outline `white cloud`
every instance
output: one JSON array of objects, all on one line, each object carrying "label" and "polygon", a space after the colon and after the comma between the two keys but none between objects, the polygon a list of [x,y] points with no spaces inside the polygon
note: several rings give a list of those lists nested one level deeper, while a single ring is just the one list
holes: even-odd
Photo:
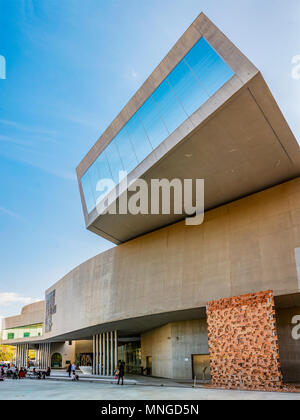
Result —
[{"label": "white cloud", "polygon": [[7,306],[18,303],[25,305],[38,301],[40,299],[34,299],[30,297],[26,297],[14,292],[3,292],[5,293],[0,293],[0,306]]}]

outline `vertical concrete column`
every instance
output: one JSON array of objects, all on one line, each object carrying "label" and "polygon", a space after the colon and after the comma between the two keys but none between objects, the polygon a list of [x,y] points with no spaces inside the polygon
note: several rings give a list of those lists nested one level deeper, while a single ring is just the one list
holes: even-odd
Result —
[{"label": "vertical concrete column", "polygon": [[22,348],[20,344],[19,346],[19,350],[18,359],[18,365],[17,365],[20,370],[21,364],[22,352]]},{"label": "vertical concrete column", "polygon": [[39,364],[40,362],[39,367],[40,369],[42,366],[42,359],[43,355],[42,344],[40,344],[40,357]]},{"label": "vertical concrete column", "polygon": [[99,374],[102,375],[102,369],[103,357],[102,342],[102,338],[103,334],[101,334],[103,333],[99,334],[99,363],[100,367],[99,365]]},{"label": "vertical concrete column", "polygon": [[114,355],[115,367],[117,366],[118,362],[118,349],[117,334],[117,330],[115,330],[114,333]]},{"label": "vertical concrete column", "polygon": [[15,363],[18,368],[19,366],[19,353],[20,349],[19,345],[16,345],[16,358]]},{"label": "vertical concrete column", "polygon": [[96,374],[99,375],[99,334],[97,334],[96,337]]},{"label": "vertical concrete column", "polygon": [[35,366],[39,365],[38,364],[38,349],[36,349],[35,352]]},{"label": "vertical concrete column", "polygon": [[39,359],[38,364],[39,362],[38,366],[39,370],[41,368],[42,358],[42,345],[40,342],[39,347]]},{"label": "vertical concrete column", "polygon": [[97,336],[93,335],[93,361],[92,370],[92,374],[95,375],[96,371],[96,337]]},{"label": "vertical concrete column", "polygon": [[20,367],[23,367],[23,352],[24,348],[23,350],[23,345],[20,345]]},{"label": "vertical concrete column", "polygon": [[41,368],[44,369],[45,369],[45,365],[46,353],[46,346],[44,342],[42,345],[42,359]]},{"label": "vertical concrete column", "polygon": [[106,342],[107,346],[106,351],[106,363],[107,361],[106,366],[106,376],[109,376],[109,332],[107,332],[106,335]]},{"label": "vertical concrete column", "polygon": [[24,366],[27,370],[28,366],[28,362],[29,350],[29,345],[27,342],[25,345],[25,349],[23,350],[25,350],[24,354],[25,352],[24,357],[25,355],[24,360]]},{"label": "vertical concrete column", "polygon": [[103,333],[103,375],[106,376],[106,333]]},{"label": "vertical concrete column", "polygon": [[49,366],[50,368],[51,361],[50,363],[51,355],[50,353],[51,349],[50,351],[51,347],[51,344],[49,343],[47,343],[47,357],[46,370]]},{"label": "vertical concrete column", "polygon": [[24,369],[25,365],[25,361],[26,345],[24,344],[22,345],[21,346],[22,352],[21,367],[23,367]]},{"label": "vertical concrete column", "polygon": [[41,365],[41,369],[44,369],[44,360],[45,354],[44,347],[44,343],[42,343],[42,347],[41,351],[42,355]]},{"label": "vertical concrete column", "polygon": [[44,358],[45,354],[44,347],[44,343],[42,343],[42,347],[41,352],[42,356],[41,363],[41,369],[45,368],[44,367]]},{"label": "vertical concrete column", "polygon": [[15,364],[17,367],[18,359],[18,345],[15,346],[16,351],[15,356]]},{"label": "vertical concrete column", "polygon": [[111,376],[113,376],[114,368],[114,344],[113,335],[113,331],[111,331],[110,334],[110,352],[111,368]]},{"label": "vertical concrete column", "polygon": [[27,368],[28,364],[28,344],[27,342],[24,346],[24,367]]}]

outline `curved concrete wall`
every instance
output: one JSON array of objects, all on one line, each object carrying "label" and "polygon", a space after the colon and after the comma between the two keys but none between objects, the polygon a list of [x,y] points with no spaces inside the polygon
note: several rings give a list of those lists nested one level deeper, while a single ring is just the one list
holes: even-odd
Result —
[{"label": "curved concrete wall", "polygon": [[3,319],[2,329],[6,329],[20,327],[28,325],[32,325],[42,323],[44,323],[45,315],[45,301],[40,301],[23,307],[20,315],[9,317]]},{"label": "curved concrete wall", "polygon": [[52,317],[53,324],[51,332],[44,336],[48,338],[106,323],[150,315],[201,307],[205,306],[207,301],[259,291],[273,289],[275,296],[299,292],[299,284],[294,250],[300,246],[300,177],[294,180],[211,211],[206,213],[204,224],[196,227],[185,226],[184,222],[165,228],[121,245],[95,257],[78,267],[49,289],[46,294],[55,290],[55,301],[56,309]]}]

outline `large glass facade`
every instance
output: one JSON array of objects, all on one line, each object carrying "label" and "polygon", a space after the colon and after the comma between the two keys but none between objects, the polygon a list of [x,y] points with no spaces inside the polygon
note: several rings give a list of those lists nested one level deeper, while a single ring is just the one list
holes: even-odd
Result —
[{"label": "large glass facade", "polygon": [[100,179],[112,179],[117,186],[119,182],[119,171],[125,171],[129,173],[141,162],[189,117],[235,74],[232,70],[203,37],[194,46],[126,124],[82,177],[81,181],[87,209],[89,213],[95,208],[98,200],[103,199],[109,191],[97,191],[97,185]]},{"label": "large glass facade", "polygon": [[43,332],[43,325],[41,324],[33,324],[35,325],[30,325],[26,326],[13,328],[9,329],[6,329],[2,331],[2,340],[21,339],[21,338],[36,337],[41,336]]},{"label": "large glass facade", "polygon": [[141,367],[142,369],[141,362],[141,346],[139,341],[137,342],[129,343],[118,347],[118,359],[123,361],[124,363],[125,361],[125,369],[126,373],[135,374],[141,374],[142,372]]}]

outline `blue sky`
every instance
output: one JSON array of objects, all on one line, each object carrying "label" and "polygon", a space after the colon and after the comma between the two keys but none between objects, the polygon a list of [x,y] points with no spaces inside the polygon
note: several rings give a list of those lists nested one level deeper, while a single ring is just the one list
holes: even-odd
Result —
[{"label": "blue sky", "polygon": [[85,229],[75,172],[76,166],[117,114],[200,12],[204,11],[253,62],[262,72],[296,137],[300,140],[300,81],[291,77],[292,57],[300,54],[300,0],[242,0],[43,0],[0,0],[0,54],[6,58],[7,80],[0,80],[0,317],[17,314],[23,305],[44,296],[44,290],[85,260],[111,247],[110,243]]}]

